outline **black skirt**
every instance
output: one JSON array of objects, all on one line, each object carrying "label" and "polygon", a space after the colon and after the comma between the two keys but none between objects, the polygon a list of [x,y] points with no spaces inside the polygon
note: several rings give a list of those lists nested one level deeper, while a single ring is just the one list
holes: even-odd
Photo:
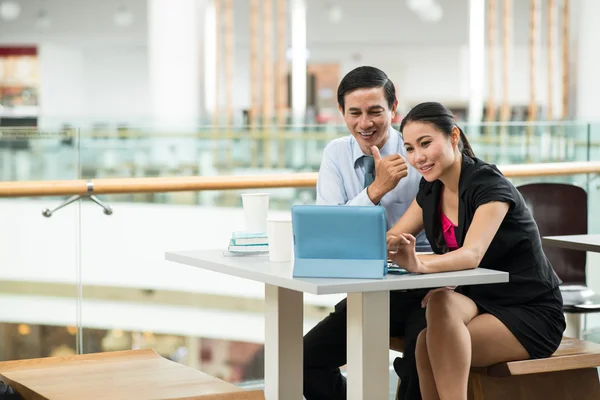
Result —
[{"label": "black skirt", "polygon": [[561,293],[558,287],[543,294],[524,304],[512,305],[500,305],[483,297],[477,296],[470,297],[467,287],[460,287],[456,290],[468,296],[478,305],[480,313],[489,313],[505,324],[527,351],[532,359],[550,357],[557,349],[561,342],[566,325],[562,307],[563,303]]}]

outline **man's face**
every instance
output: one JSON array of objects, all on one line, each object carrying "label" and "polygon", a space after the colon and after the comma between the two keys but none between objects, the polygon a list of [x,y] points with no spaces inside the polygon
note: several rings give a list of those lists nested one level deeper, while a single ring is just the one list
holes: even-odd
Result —
[{"label": "man's face", "polygon": [[397,102],[390,108],[385,96],[383,87],[358,89],[348,93],[344,96],[345,104],[345,110],[339,109],[343,114],[345,122],[349,131],[355,138],[364,154],[371,155],[370,147],[374,145],[381,149],[387,141],[389,128],[396,111]]}]

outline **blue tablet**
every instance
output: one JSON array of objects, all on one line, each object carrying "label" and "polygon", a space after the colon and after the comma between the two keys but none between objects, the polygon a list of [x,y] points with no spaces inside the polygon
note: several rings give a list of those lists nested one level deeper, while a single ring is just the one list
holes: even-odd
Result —
[{"label": "blue tablet", "polygon": [[375,206],[335,206],[299,205],[292,207],[292,220],[295,258],[294,263],[294,277],[350,278],[383,278],[387,272],[386,221],[385,208]]}]

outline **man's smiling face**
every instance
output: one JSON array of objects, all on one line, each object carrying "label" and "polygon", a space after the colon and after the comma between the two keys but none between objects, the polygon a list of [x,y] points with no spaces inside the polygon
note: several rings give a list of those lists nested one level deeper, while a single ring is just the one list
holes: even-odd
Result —
[{"label": "man's smiling face", "polygon": [[390,107],[385,97],[384,91],[384,87],[374,87],[355,90],[346,94],[344,98],[344,109],[339,108],[343,115],[348,129],[355,138],[364,154],[371,155],[370,147],[374,145],[381,149],[387,141],[389,129],[396,110],[397,102]]}]

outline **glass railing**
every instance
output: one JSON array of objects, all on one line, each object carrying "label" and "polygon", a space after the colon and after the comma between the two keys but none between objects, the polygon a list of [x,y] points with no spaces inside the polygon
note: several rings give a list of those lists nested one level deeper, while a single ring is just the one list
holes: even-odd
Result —
[{"label": "glass railing", "polygon": [[[110,216],[88,199],[56,211],[49,219],[42,216],[42,210],[56,208],[65,198],[59,197],[0,199],[3,250],[0,254],[0,296],[5,302],[0,315],[0,328],[5,334],[5,345],[0,355],[1,360],[152,347],[164,356],[232,382],[254,385],[262,379],[263,286],[258,284],[164,261],[165,250],[216,248],[225,247],[232,230],[242,229],[241,190],[99,195],[99,200],[111,206],[114,212]],[[0,139],[0,176],[3,181],[56,180],[108,178],[241,175],[318,171],[323,149],[330,140],[347,134],[344,126],[322,126],[239,128],[203,128],[189,131],[107,127],[101,131],[78,127],[56,130],[4,131]],[[476,154],[483,159],[500,165],[551,162],[600,160],[600,124],[574,123],[464,126]],[[593,212],[593,205],[600,204],[600,178],[590,175],[514,178],[515,185],[536,181],[568,182],[588,189],[591,232],[600,232],[600,212]],[[315,202],[314,188],[269,189],[273,213],[284,212],[294,204],[309,204]],[[306,330],[324,317],[340,296],[305,296]],[[590,286],[600,292],[600,275],[589,271]],[[592,318],[589,325],[600,323]]]},{"label": "glass railing", "polygon": [[[79,203],[65,209],[56,218],[48,219],[42,217],[42,208],[51,207],[62,200],[59,196],[45,199],[0,199],[0,215],[4,228],[0,232],[0,239],[3,244],[0,259],[0,297],[2,301],[0,325],[4,340],[1,350],[0,360],[24,359],[76,353],[82,344],[80,310],[82,298],[79,290],[81,283],[79,258]],[[0,180],[9,181],[78,179],[79,175],[79,152],[73,146],[63,146],[62,142],[77,139],[76,133],[64,131],[47,131],[25,128],[0,128]]]},{"label": "glass railing", "polygon": [[[68,128],[64,130],[45,132],[41,128],[38,134],[44,136],[43,140],[22,140],[18,146],[10,143],[7,147],[10,154],[3,158],[0,173],[2,180],[31,180],[70,179],[76,171],[84,179],[159,176],[195,176],[244,175],[309,171],[318,171],[323,149],[330,140],[347,134],[346,127],[339,125],[288,126],[219,128],[208,127],[185,131],[180,129],[154,129],[143,127],[109,126],[99,128]],[[571,161],[592,159],[600,150],[600,133],[593,132],[596,126],[586,123],[562,123],[465,125],[465,131],[477,155],[486,161],[498,164],[510,164]],[[160,193],[125,195],[109,195],[102,198],[112,202],[170,203],[227,206],[239,206],[239,192],[228,192],[221,194],[199,192],[194,194]],[[314,189],[279,189],[274,192],[274,207],[289,208],[292,197],[309,202],[315,196]],[[81,165],[75,165],[73,154],[78,154]]]}]

